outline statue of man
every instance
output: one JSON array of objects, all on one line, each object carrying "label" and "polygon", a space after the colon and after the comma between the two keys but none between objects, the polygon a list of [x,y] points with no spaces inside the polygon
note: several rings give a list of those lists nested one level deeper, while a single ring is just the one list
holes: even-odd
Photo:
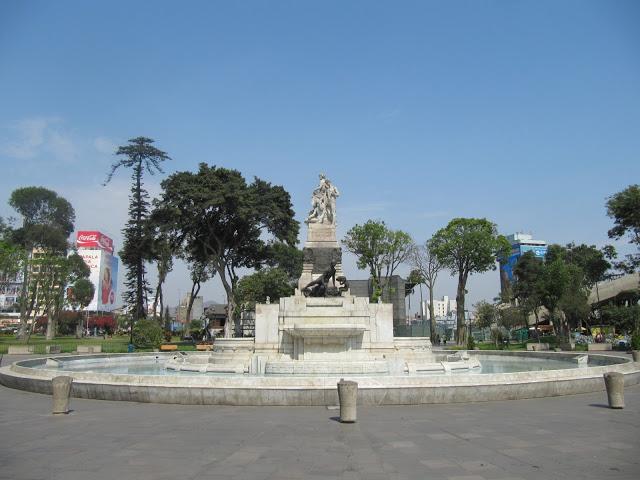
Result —
[{"label": "statue of man", "polygon": [[313,191],[312,200],[312,208],[305,223],[335,224],[335,215],[336,199],[339,194],[338,190],[326,177],[323,173],[321,173],[318,187]]}]

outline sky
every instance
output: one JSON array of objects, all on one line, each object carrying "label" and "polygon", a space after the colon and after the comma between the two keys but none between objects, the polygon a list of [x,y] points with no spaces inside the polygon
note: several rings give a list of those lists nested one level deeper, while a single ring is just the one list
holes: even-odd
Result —
[{"label": "sky", "polygon": [[[501,233],[527,232],[550,243],[615,244],[622,253],[630,251],[626,241],[612,242],[606,236],[613,223],[604,210],[607,197],[638,181],[640,139],[640,1],[376,1],[107,2],[3,0],[0,9],[0,217],[15,214],[6,203],[13,189],[36,184],[56,191],[76,207],[76,229],[108,232],[120,249],[127,212],[130,172],[120,170],[108,186],[102,186],[118,146],[137,136],[147,136],[171,156],[164,173],[144,179],[151,196],[160,194],[160,181],[175,171],[194,171],[200,162],[237,169],[249,180],[255,176],[285,187],[291,194],[297,220],[304,221],[320,171],[325,173],[341,192],[337,207],[339,239],[353,226],[374,218],[409,233],[420,244],[455,217],[484,217],[496,223]],[[495,297],[500,287],[497,271],[472,276],[467,287],[470,303]],[[164,296],[172,306],[190,287],[186,267],[178,265],[168,278]],[[443,271],[436,286],[436,295],[455,297],[456,279]],[[215,279],[203,289],[205,300],[225,301],[220,284]],[[357,270],[354,257],[344,253],[347,278],[366,278],[367,272]],[[306,239],[306,227],[301,223],[300,243]]]}]

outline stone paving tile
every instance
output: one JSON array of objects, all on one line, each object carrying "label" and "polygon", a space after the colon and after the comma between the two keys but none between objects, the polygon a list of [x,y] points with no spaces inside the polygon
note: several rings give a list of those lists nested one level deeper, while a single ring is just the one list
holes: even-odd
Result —
[{"label": "stone paving tile", "polygon": [[577,395],[569,397],[459,405],[437,405],[358,408],[359,423],[347,426],[333,421],[335,413],[322,408],[280,408],[155,405],[72,399],[73,415],[53,418],[49,413],[51,397],[0,388],[0,466],[0,479],[22,480],[60,478],[119,479],[265,479],[334,478],[350,480],[482,478],[486,480],[589,479],[601,478],[625,480],[639,478],[640,386],[625,390],[626,409],[616,411],[596,406],[605,401],[604,394]]}]

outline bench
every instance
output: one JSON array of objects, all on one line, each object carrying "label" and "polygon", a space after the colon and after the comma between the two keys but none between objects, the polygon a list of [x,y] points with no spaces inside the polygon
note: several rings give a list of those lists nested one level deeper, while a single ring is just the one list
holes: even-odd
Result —
[{"label": "bench", "polygon": [[164,344],[160,345],[160,350],[163,351],[176,351],[178,348],[178,346],[173,344]]},{"label": "bench", "polygon": [[8,348],[8,354],[32,354],[34,351],[34,346],[32,345],[9,345]]},{"label": "bench", "polygon": [[46,345],[45,348],[45,352],[48,354],[60,354],[62,349],[63,348],[59,345]]},{"label": "bench", "polygon": [[589,343],[587,347],[588,351],[611,351],[612,349],[612,344],[608,343]]},{"label": "bench", "polygon": [[78,353],[101,353],[102,350],[101,345],[78,345],[76,351]]},{"label": "bench", "polygon": [[208,344],[197,344],[196,346],[196,350],[199,351],[208,351],[212,350],[213,346],[214,345]]}]

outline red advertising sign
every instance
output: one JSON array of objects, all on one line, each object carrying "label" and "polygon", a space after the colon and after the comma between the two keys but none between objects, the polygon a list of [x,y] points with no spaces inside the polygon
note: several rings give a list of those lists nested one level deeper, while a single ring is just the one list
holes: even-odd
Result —
[{"label": "red advertising sign", "polygon": [[112,239],[98,231],[77,231],[77,237],[76,244],[78,248],[98,248],[106,251],[110,253],[114,251]]}]

